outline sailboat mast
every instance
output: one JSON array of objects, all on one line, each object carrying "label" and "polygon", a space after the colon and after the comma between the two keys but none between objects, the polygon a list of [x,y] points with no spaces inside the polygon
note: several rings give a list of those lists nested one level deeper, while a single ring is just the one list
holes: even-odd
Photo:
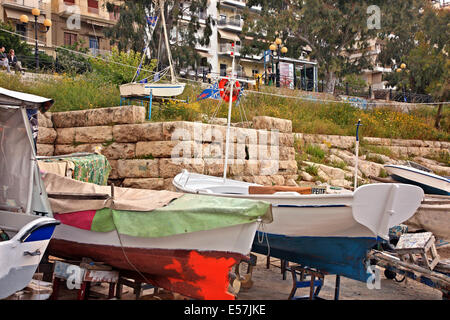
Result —
[{"label": "sailboat mast", "polygon": [[164,12],[165,9],[164,4],[165,0],[161,0],[159,1],[160,5],[161,15],[163,28],[164,32],[165,41],[168,54],[168,58],[169,62],[171,77],[171,83],[175,83],[176,81],[175,75],[172,62],[172,58],[167,31],[166,26],[166,24]]},{"label": "sailboat mast", "polygon": [[230,86],[230,92],[229,107],[228,114],[227,127],[225,149],[224,173],[224,183],[226,182],[227,174],[228,161],[229,151],[230,129],[231,125],[232,103],[233,101],[233,92],[235,80],[234,74],[235,64],[235,43],[233,43],[232,48],[232,64],[231,73],[229,78]]}]

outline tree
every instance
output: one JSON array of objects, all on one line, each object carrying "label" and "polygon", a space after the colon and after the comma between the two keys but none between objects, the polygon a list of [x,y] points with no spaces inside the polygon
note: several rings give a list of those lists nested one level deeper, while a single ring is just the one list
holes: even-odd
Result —
[{"label": "tree", "polygon": [[[407,88],[416,93],[429,94],[438,102],[450,100],[450,62],[449,58],[450,42],[450,31],[448,27],[450,23],[450,12],[446,10],[438,10],[434,8],[426,1],[417,1],[409,0],[411,7],[395,7],[394,16],[404,10],[403,15],[397,24],[391,23],[392,27],[390,33],[387,28],[382,36],[386,39],[386,44],[379,57],[379,61],[391,66],[394,72],[388,74],[384,78],[391,87]],[[440,103],[436,118],[436,128],[440,128],[440,123],[443,105]],[[405,72],[395,72],[402,62],[407,66]]]},{"label": "tree", "polygon": [[[30,46],[17,35],[3,31],[0,31],[0,46],[5,47],[7,53],[11,49],[15,50],[16,55],[23,55],[28,56],[32,55],[32,50]],[[11,32],[15,32],[14,27],[9,23],[5,23],[0,21],[0,28],[7,30]]]},{"label": "tree", "polygon": [[258,5],[262,6],[261,17],[254,20],[246,19],[245,33],[254,39],[247,44],[245,53],[260,54],[263,49],[267,49],[270,43],[277,37],[281,37],[288,47],[288,53],[291,57],[298,58],[305,46],[309,46],[311,50],[310,57],[318,62],[321,70],[326,77],[326,92],[333,92],[337,78],[347,74],[356,73],[364,68],[371,68],[368,56],[368,40],[375,37],[377,30],[368,28],[367,21],[369,17],[367,10],[369,6],[375,5],[380,1],[308,0],[301,1],[283,0],[249,0],[248,6]]},{"label": "tree", "polygon": [[[98,56],[94,58],[90,58],[90,62],[95,73],[100,76],[103,82],[107,82],[118,85],[128,83],[132,81],[136,73],[136,69],[128,67],[139,65],[142,57],[142,53],[131,50],[127,52],[119,52],[118,48],[113,48],[110,56],[106,57]],[[151,75],[151,71],[156,67],[156,60],[152,60],[150,63],[142,64],[139,75],[134,80],[138,81],[148,77]]]},{"label": "tree", "polygon": [[[211,25],[214,23],[211,17],[206,17],[206,23],[202,35],[198,36],[198,32],[201,28],[198,13],[207,7],[207,0],[192,0],[188,7],[182,5],[186,1],[178,0],[167,0],[164,9],[166,20],[166,24],[169,35],[172,54],[174,61],[177,62],[178,67],[185,67],[198,65],[200,58],[195,49],[196,44],[200,43],[205,45],[209,44],[209,39],[212,33]],[[133,50],[141,53],[146,46],[146,40],[149,41],[152,58],[157,58],[159,64],[162,61],[167,61],[167,57],[160,18],[158,20],[155,30],[150,40],[146,39],[146,28],[147,24],[146,19],[147,14],[151,12],[155,1],[149,0],[137,0],[133,1],[127,0],[119,8],[120,16],[117,24],[104,33],[111,39],[111,43],[118,46],[119,50]],[[107,7],[110,12],[114,11],[114,3],[107,3]],[[187,22],[182,20],[183,15],[189,15],[191,19]],[[171,37],[174,33],[177,36]],[[171,30],[175,31],[173,34]]]}]

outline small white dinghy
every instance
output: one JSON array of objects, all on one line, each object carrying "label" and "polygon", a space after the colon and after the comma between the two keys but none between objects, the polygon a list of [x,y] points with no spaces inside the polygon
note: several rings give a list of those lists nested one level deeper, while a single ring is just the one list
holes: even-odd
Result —
[{"label": "small white dinghy", "polygon": [[416,185],[422,188],[426,194],[433,194],[449,196],[450,194],[450,180],[444,177],[411,166],[399,165],[384,165],[385,168],[389,175],[395,180],[399,182],[404,183]]},{"label": "small white dinghy", "polygon": [[185,87],[186,83],[129,83],[120,86],[120,93],[122,97],[141,96],[164,97],[172,97],[180,95],[184,92]]}]

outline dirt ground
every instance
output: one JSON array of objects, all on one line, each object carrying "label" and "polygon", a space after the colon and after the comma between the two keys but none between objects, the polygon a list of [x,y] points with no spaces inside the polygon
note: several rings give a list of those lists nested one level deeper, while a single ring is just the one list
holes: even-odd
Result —
[{"label": "dirt ground", "polygon": [[[400,283],[387,279],[384,275],[382,268],[381,273],[380,289],[374,289],[370,290],[365,283],[341,277],[340,293],[339,300],[442,300],[442,293],[438,290],[434,289],[412,280],[408,280]],[[266,257],[262,255],[257,255],[257,264],[253,269],[252,276],[253,286],[249,289],[241,289],[238,294],[238,300],[287,300],[291,291],[293,283],[291,273],[287,271],[285,280],[283,280],[280,267],[280,260],[271,257],[271,264],[269,269],[266,268]],[[330,300],[334,299],[335,283],[335,275],[325,276],[325,284],[320,292],[319,297]],[[96,294],[96,292],[106,295],[108,291],[108,284],[100,284],[92,287],[89,300],[103,300],[107,297]],[[60,290],[59,300],[74,300],[77,296],[77,290],[69,290],[63,285]],[[132,288],[124,286],[122,300],[135,300],[135,295]],[[309,295],[309,288],[297,289],[296,296],[302,296]],[[153,289],[147,289],[142,292],[141,296],[145,298],[153,294]],[[161,295],[161,300],[168,300],[167,296]]]}]

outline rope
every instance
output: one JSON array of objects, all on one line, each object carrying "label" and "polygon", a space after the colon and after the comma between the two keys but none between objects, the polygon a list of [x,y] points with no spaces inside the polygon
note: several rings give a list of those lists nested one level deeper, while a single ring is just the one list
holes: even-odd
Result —
[{"label": "rope", "polygon": [[[246,92],[254,94],[264,95],[285,98],[303,100],[319,103],[328,102],[332,103],[347,104],[354,104],[358,102],[350,101],[340,101],[325,99],[317,99],[305,97],[297,96],[292,96],[272,93],[255,91],[253,90],[246,90]],[[450,104],[450,100],[445,102],[420,103],[407,103],[407,105],[437,105],[441,104],[446,105]],[[374,105],[377,106],[392,106],[393,104],[373,102],[367,102],[367,105],[370,106]],[[203,83],[202,81],[180,78],[184,81],[199,83]]]},{"label": "rope", "polygon": [[[265,230],[265,223],[260,219],[258,220],[259,224],[258,229],[262,231],[257,232],[257,239],[259,244],[263,244],[264,238],[264,237],[266,238],[267,246],[268,249],[267,256],[270,256],[270,246],[268,238],[267,233]],[[262,234],[262,237],[259,236]]]},{"label": "rope", "polygon": [[[345,101],[340,101],[325,99],[318,99],[296,96],[291,96],[273,93],[261,92],[250,90],[245,91],[254,94],[264,95],[285,98],[302,100],[320,103],[324,102],[346,104],[354,104],[357,102]],[[87,54],[66,48],[59,46],[52,45],[51,47],[54,48],[64,50],[72,53],[77,54],[91,58],[94,56]],[[138,67],[133,66],[113,61],[108,60],[100,57],[94,57],[97,59],[103,60],[103,61],[130,68],[138,69]],[[450,101],[443,102],[419,103],[408,103],[408,105],[449,105]],[[0,27],[0,31],[2,31],[25,38],[34,41],[36,40],[32,38],[24,36],[16,32],[14,32],[1,28]],[[392,106],[392,104],[385,103],[371,102],[367,102],[367,106]],[[180,78],[184,81],[199,83],[203,83],[202,81]],[[157,72],[145,69],[141,69],[141,71],[150,72],[148,73],[154,74]],[[46,45],[43,41],[38,40],[41,44]]]}]

